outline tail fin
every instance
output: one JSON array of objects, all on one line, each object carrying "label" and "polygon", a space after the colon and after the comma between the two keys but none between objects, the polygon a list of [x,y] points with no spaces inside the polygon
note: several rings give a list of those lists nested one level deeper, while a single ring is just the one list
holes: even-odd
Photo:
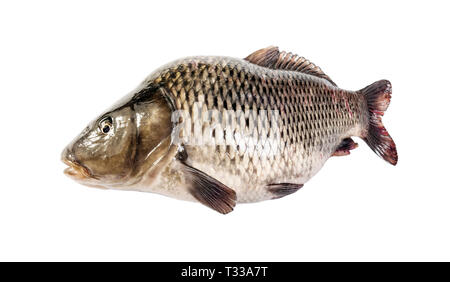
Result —
[{"label": "tail fin", "polygon": [[381,119],[386,109],[388,108],[390,101],[392,89],[390,81],[385,80],[380,80],[360,90],[360,91],[365,97],[367,102],[369,114],[368,134],[363,139],[374,152],[385,160],[393,165],[397,165],[398,157],[396,147],[394,142],[383,125]]}]

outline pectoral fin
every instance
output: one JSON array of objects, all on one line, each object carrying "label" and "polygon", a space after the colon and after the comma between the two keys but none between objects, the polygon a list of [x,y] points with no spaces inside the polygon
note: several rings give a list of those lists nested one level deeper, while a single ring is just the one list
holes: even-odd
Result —
[{"label": "pectoral fin", "polygon": [[351,138],[344,138],[332,156],[343,156],[348,155],[350,154],[350,150],[352,150],[358,147],[358,144],[354,142]]},{"label": "pectoral fin", "polygon": [[189,191],[193,197],[203,204],[223,214],[226,214],[232,211],[236,204],[236,192],[219,181],[199,170],[182,162],[181,162],[183,170],[190,184]]}]

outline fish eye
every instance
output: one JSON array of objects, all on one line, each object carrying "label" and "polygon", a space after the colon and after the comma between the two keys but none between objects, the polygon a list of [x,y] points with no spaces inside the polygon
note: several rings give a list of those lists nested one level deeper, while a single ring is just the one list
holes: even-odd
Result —
[{"label": "fish eye", "polygon": [[112,119],[111,117],[107,117],[107,118],[102,119],[101,123],[100,121],[99,127],[102,132],[102,133],[106,134],[111,131],[112,125]]},{"label": "fish eye", "polygon": [[108,133],[110,130],[110,126],[106,124],[106,125],[103,126],[102,131],[104,133]]}]

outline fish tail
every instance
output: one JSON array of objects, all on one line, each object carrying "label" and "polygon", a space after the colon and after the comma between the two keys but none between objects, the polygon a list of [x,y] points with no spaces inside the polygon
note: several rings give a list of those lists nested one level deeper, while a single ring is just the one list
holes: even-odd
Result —
[{"label": "fish tail", "polygon": [[367,133],[363,138],[363,139],[374,152],[385,160],[393,165],[397,165],[398,157],[395,143],[387,131],[382,122],[382,116],[389,106],[392,90],[391,83],[387,80],[380,80],[358,91],[363,94],[367,102],[369,114]]}]

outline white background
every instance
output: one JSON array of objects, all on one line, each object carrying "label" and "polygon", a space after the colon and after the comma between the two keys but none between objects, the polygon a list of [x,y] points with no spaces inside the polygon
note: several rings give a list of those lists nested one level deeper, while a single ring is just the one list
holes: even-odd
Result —
[{"label": "white background", "polygon": [[[0,2],[0,116],[1,120],[0,157],[0,260],[149,260],[153,261],[192,260],[254,260],[349,261],[450,260],[450,186],[448,181],[449,81],[449,8],[446,2],[380,1],[368,2],[324,1],[203,1],[167,1],[4,1]],[[297,193],[279,200],[240,205],[230,214],[223,216],[199,204],[171,199],[156,194],[99,190],[82,186],[63,175],[64,164],[60,163],[60,151],[93,118],[140,83],[149,73],[161,65],[180,57],[194,55],[221,55],[244,57],[253,51],[269,45],[278,45],[281,49],[298,53],[316,63],[342,88],[356,90],[380,79],[389,79],[393,86],[392,101],[383,121],[398,146],[399,162],[396,168],[381,160],[359,139],[360,147],[349,156],[330,159],[322,170]]]}]

